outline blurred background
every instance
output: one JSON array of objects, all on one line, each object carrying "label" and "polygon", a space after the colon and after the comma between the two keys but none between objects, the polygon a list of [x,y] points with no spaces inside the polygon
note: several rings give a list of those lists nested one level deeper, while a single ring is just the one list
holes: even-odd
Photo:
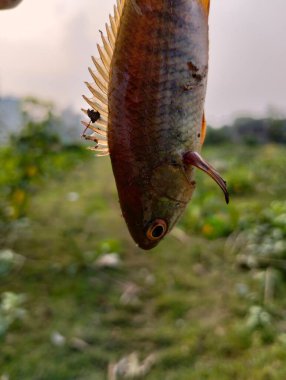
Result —
[{"label": "blurred background", "polygon": [[184,216],[172,233],[155,249],[147,253],[136,247],[129,236],[119,209],[109,158],[94,158],[81,141],[80,108],[84,105],[80,94],[88,94],[82,83],[90,79],[86,68],[91,65],[90,55],[96,54],[96,45],[113,6],[113,0],[99,1],[51,0],[47,2],[24,0],[16,9],[0,12],[0,380],[68,380],[119,379],[132,378],[182,380],[223,379],[285,380],[286,376],[286,191],[285,171],[286,163],[286,89],[286,46],[285,1],[247,0],[217,0],[211,5],[210,28],[210,69],[206,111],[209,127],[203,154],[227,179],[232,201],[228,207],[215,184],[203,174],[197,173],[197,190]]}]

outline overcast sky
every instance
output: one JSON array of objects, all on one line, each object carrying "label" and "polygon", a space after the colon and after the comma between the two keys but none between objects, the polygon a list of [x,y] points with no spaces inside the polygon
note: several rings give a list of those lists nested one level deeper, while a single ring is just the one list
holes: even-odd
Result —
[{"label": "overcast sky", "polygon": [[[50,0],[46,1],[32,0],[24,0],[19,6],[12,10],[0,12],[0,95],[33,95],[52,100],[62,108],[71,105],[77,110],[84,104],[80,94],[89,94],[82,82],[90,79],[87,68],[91,64],[90,56],[96,53],[96,44],[99,40],[99,29],[103,29],[107,17],[113,6],[115,0]],[[209,123],[216,125],[229,121],[234,116],[249,113],[253,116],[263,116],[271,109],[286,114],[286,0],[212,0],[210,22],[210,65],[206,112]]]}]

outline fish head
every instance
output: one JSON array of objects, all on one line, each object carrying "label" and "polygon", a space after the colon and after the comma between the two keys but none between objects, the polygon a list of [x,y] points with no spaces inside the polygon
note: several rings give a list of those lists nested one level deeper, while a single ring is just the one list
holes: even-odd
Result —
[{"label": "fish head", "polygon": [[129,186],[128,190],[120,194],[120,200],[122,211],[131,235],[139,247],[145,250],[153,249],[171,230],[184,211],[189,200],[190,200],[195,187],[195,183],[192,179],[192,169],[186,172],[183,168],[169,164],[164,164],[153,169],[151,176],[140,176],[140,180],[145,177],[144,183],[140,182],[135,182]]}]

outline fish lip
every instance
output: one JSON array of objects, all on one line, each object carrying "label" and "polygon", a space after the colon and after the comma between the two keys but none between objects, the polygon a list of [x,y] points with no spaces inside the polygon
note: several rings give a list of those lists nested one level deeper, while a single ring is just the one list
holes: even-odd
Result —
[{"label": "fish lip", "polygon": [[141,249],[145,250],[146,251],[152,250],[154,248],[159,244],[166,235],[165,234],[162,238],[155,241],[152,241],[148,239],[144,236],[134,236],[130,230],[130,232],[131,236],[136,245]]},{"label": "fish lip", "polygon": [[163,238],[155,242],[146,241],[142,242],[137,242],[138,247],[146,251],[152,250],[154,248],[160,243]]}]

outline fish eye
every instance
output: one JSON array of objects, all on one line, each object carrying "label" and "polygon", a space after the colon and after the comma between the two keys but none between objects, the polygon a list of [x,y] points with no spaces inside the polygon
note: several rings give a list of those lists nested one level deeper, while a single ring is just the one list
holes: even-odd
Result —
[{"label": "fish eye", "polygon": [[148,228],[147,231],[146,235],[149,240],[154,241],[161,239],[166,233],[167,231],[167,225],[165,221],[161,219],[156,219],[155,221],[151,222],[151,223]]}]

